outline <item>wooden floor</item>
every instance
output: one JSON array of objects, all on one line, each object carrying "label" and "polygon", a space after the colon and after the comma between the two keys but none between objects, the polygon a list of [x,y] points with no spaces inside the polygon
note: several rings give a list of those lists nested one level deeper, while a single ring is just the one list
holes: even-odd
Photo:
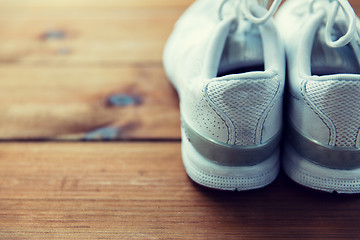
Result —
[{"label": "wooden floor", "polygon": [[[179,111],[177,95],[167,80],[161,62],[163,46],[177,18],[191,4],[193,0],[76,0],[0,0],[0,235],[0,239],[360,239],[360,196],[337,195],[315,192],[296,185],[282,173],[274,183],[263,189],[245,192],[223,192],[204,189],[191,182],[186,175],[182,165],[180,149]],[[360,1],[352,0],[353,6],[360,14]]]}]

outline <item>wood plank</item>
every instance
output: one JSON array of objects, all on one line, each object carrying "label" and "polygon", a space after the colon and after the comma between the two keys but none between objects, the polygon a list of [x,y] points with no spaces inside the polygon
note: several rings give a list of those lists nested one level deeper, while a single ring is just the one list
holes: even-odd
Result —
[{"label": "wood plank", "polygon": [[145,7],[148,8],[171,7],[179,7],[183,8],[191,4],[195,0],[174,0],[170,1],[166,0],[130,0],[132,1],[124,0],[104,0],[100,1],[94,0],[65,0],[59,1],[37,0],[10,0],[12,1],[4,0],[0,0],[0,8],[9,8],[13,7],[18,8],[32,8],[30,9],[39,8],[82,8],[97,8],[95,9],[104,8],[126,8],[131,7],[135,8],[139,7],[141,8]]},{"label": "wood plank", "polygon": [[[0,94],[3,101],[0,108],[0,139],[156,139],[176,139],[180,137],[179,124],[178,101],[163,72],[161,65],[162,50],[165,42],[177,17],[183,10],[186,1],[169,2],[159,1],[150,7],[149,1],[105,1],[100,4],[96,1],[5,1],[0,1],[0,35],[3,41],[0,47],[0,75],[2,79],[0,86]],[[126,96],[133,102],[132,106],[109,106],[108,101]]]},{"label": "wood plank", "polygon": [[167,79],[161,66],[96,67],[88,68],[84,67],[64,68],[60,67],[0,66],[0,75],[2,79],[0,83],[0,139],[80,139],[91,140],[103,139],[107,140],[120,139],[180,139],[180,120],[177,95]]},{"label": "wood plank", "polygon": [[7,239],[163,239],[326,239],[360,239],[359,223],[360,199],[359,195],[353,196],[328,194],[311,191],[295,184],[282,174],[274,183],[264,189],[246,192],[222,192],[203,189],[192,183],[187,177],[181,164],[180,143],[66,143],[43,143],[1,143],[0,151],[0,239]]},{"label": "wood plank", "polygon": [[141,0],[131,1],[115,1],[111,0],[101,1],[69,1],[47,1],[43,0],[33,1],[20,0],[10,1],[1,0],[0,5],[0,34],[2,41],[0,48],[0,63],[63,64],[85,64],[161,62],[163,46],[172,29],[175,22],[182,12],[189,6],[192,1],[166,1],[162,0],[150,1]]},{"label": "wood plank", "polygon": [[175,22],[184,9],[172,8],[151,8],[133,9],[129,8],[83,9],[70,8],[60,9],[36,9],[32,10],[26,9],[14,9],[0,8],[0,34],[2,41],[0,48],[0,64],[15,64],[70,65],[111,64],[146,63],[160,63],[162,59],[162,53],[164,45],[172,29]]}]

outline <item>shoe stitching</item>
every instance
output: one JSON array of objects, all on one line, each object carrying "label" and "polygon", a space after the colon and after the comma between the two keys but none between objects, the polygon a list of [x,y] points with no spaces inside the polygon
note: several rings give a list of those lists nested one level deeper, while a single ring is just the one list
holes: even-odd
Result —
[{"label": "shoe stitching", "polygon": [[[208,100],[207,102],[211,107],[225,123],[225,124],[228,128],[228,133],[230,136],[230,131],[226,121],[217,113],[217,111],[221,111],[222,114],[227,117],[235,129],[235,127],[233,121],[222,111],[219,108],[211,99],[207,93],[206,94],[207,98],[205,97],[206,101],[208,97],[208,99],[212,102],[210,103]],[[271,108],[274,106],[276,101],[273,99],[276,99],[276,96],[280,89],[280,82],[278,82],[277,87],[276,93],[274,98],[272,99]],[[206,92],[207,92],[208,86],[210,83],[217,82],[227,82],[230,80],[228,79],[222,79],[218,80],[215,80],[208,83],[205,87]],[[263,78],[259,77],[257,78],[240,78],[230,79],[233,80],[257,80],[263,80]],[[253,140],[255,144],[256,142],[256,134],[261,116],[260,117],[256,125],[255,136]],[[234,131],[235,139],[234,139],[236,142],[238,136],[237,131]],[[267,108],[266,108],[261,115],[265,112]],[[216,109],[213,107],[214,105],[216,108]],[[269,109],[269,113],[270,111],[272,109]]]},{"label": "shoe stitching", "polygon": [[[280,79],[279,75],[277,75],[272,78],[274,78],[278,81],[277,88],[274,98],[272,100],[270,105],[266,108],[261,116],[267,111],[266,115],[265,116],[263,121],[261,130],[260,143],[262,143],[263,137],[264,125],[268,116],[275,105],[275,104],[279,97],[280,97],[281,99],[281,94],[279,94],[280,96],[278,96],[279,91],[280,93],[280,85],[281,87]],[[258,125],[260,122],[260,118],[257,125],[257,129],[258,129]],[[268,108],[268,112],[267,110]]]},{"label": "shoe stitching", "polygon": [[[309,81],[307,80],[303,80],[301,84],[300,91],[303,98],[306,103],[312,110],[320,119],[325,125],[328,129],[329,131],[329,136],[328,145],[331,145],[331,141],[333,137],[332,127],[327,123],[323,116],[327,118],[330,123],[334,126],[334,124],[331,119],[326,116],[321,110],[317,108],[315,104],[306,96],[306,91],[304,88]],[[336,138],[336,132],[334,129],[335,136]],[[322,117],[321,114],[323,115]],[[310,104],[311,103],[313,104]],[[335,141],[334,142],[335,144]]]},{"label": "shoe stitching", "polygon": [[[218,110],[213,107],[213,105],[216,106],[215,104],[209,101],[210,99],[210,98],[207,93],[207,87],[209,83],[208,84],[207,83],[203,89],[202,88],[202,93],[204,98],[206,102],[210,107],[220,118],[225,123],[227,130],[227,135],[228,137],[226,143],[229,144],[230,140],[230,127],[228,125],[226,120],[217,112]],[[226,116],[225,112],[224,114],[223,112],[222,114]],[[228,120],[233,124],[230,119]]]}]

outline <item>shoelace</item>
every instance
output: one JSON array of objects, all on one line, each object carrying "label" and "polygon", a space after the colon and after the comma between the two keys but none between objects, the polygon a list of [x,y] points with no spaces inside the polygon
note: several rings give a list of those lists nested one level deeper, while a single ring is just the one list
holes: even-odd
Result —
[{"label": "shoelace", "polygon": [[[335,48],[342,47],[346,45],[351,42],[351,40],[355,39],[359,45],[360,41],[360,27],[359,21],[355,13],[348,0],[325,0],[331,3],[331,8],[325,11],[327,12],[325,30],[325,41],[328,46]],[[345,34],[334,41],[332,39],[332,29],[334,28],[336,17],[338,13],[340,8],[341,8],[344,13],[345,17],[348,22],[347,32]],[[311,0],[310,5],[310,12],[314,12],[314,3],[320,1],[325,1],[323,0]]]},{"label": "shoelace", "polygon": [[[269,9],[267,13],[261,17],[259,17],[255,16],[251,10],[251,6],[254,4],[258,4],[266,8],[268,3],[268,0],[260,0],[260,3],[256,0],[237,0],[238,6],[237,4],[236,11],[235,9],[237,15],[242,15],[250,21],[256,24],[260,24],[264,23],[270,19],[275,13],[279,6],[282,0],[274,0]],[[218,15],[219,15],[219,19],[222,20],[223,18],[223,9],[225,5],[230,0],[223,0],[220,5]]]}]

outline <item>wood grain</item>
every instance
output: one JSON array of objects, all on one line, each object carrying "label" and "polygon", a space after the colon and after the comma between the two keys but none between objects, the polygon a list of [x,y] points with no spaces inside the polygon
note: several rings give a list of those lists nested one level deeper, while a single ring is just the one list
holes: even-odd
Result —
[{"label": "wood grain", "polygon": [[165,42],[177,18],[183,10],[174,8],[166,9],[136,9],[123,8],[114,9],[110,8],[102,9],[97,9],[49,8],[35,9],[31,11],[22,8],[10,10],[6,8],[0,8],[0,36],[2,36],[2,43],[0,47],[0,63],[59,65],[119,64],[140,63],[160,63]]},{"label": "wood grain", "polygon": [[102,1],[68,1],[27,1],[23,0],[9,1],[1,0],[0,5],[0,34],[2,41],[0,47],[0,63],[73,65],[80,64],[120,64],[161,62],[163,46],[170,33],[175,22],[180,15],[192,1],[188,0],[184,1],[165,1],[161,0],[151,1],[140,0],[132,1],[114,1],[110,0]]},{"label": "wood grain", "polygon": [[[101,0],[51,0],[0,0],[0,140],[0,204],[0,239],[287,239],[360,239],[360,197],[320,193],[296,185],[282,173],[274,183],[263,189],[246,192],[222,192],[205,189],[191,182],[186,175],[181,161],[178,100],[175,92],[167,80],[161,64],[162,49],[175,21],[192,1],[188,0]],[[128,142],[77,142],[73,140],[119,140],[132,140]],[[355,9],[359,14],[360,0],[351,0]],[[59,142],[43,141],[38,140],[72,140]],[[15,142],[18,138],[27,142]]]},{"label": "wood grain", "polygon": [[[142,0],[132,1],[48,1],[0,1],[0,34],[2,41],[0,45],[0,117],[0,139],[66,139],[77,140],[151,139],[180,139],[178,104],[177,95],[170,85],[162,68],[161,60],[163,47],[175,21],[191,1],[146,1]],[[123,101],[133,102],[123,104],[119,103],[119,98]]]},{"label": "wood grain", "polygon": [[94,0],[75,0],[77,1],[69,0],[56,1],[40,0],[33,0],[29,1],[23,0],[14,0],[10,1],[4,0],[0,0],[0,7],[3,8],[25,8],[33,10],[33,8],[44,8],[48,9],[53,8],[93,8],[97,10],[103,8],[112,8],[110,9],[119,8],[165,8],[169,7],[182,8],[191,4],[195,0],[174,0],[170,1],[166,0],[150,0],[152,1],[144,0],[134,0],[130,1],[126,0],[104,0],[100,1]]},{"label": "wood grain", "polygon": [[162,66],[103,67],[84,68],[86,67],[64,68],[54,67],[0,66],[0,75],[3,79],[0,83],[1,92],[0,97],[0,139],[71,139],[96,140],[135,139],[180,139],[180,120],[177,95],[166,78]]},{"label": "wood grain", "polygon": [[163,142],[157,143],[139,142],[137,143],[4,143],[0,145],[0,239],[196,239],[360,239],[360,230],[359,225],[360,197],[319,193],[298,186],[282,175],[271,185],[263,189],[249,192],[220,192],[204,189],[194,184],[187,178],[181,163],[180,144]]}]

